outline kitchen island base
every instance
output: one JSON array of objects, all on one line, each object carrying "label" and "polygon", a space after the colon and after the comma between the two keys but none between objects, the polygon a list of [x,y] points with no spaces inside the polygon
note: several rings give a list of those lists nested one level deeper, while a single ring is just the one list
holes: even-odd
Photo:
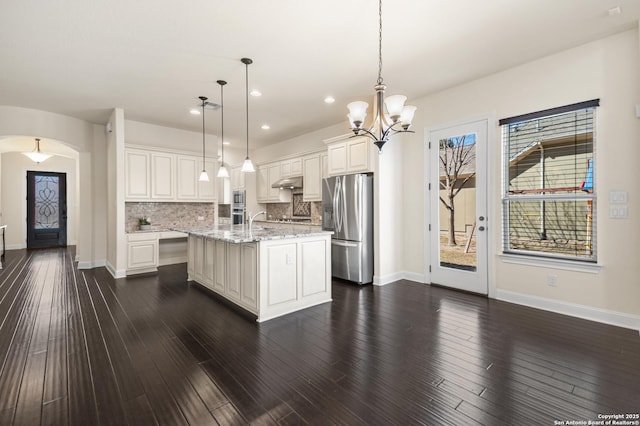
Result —
[{"label": "kitchen island base", "polygon": [[237,242],[227,241],[204,234],[190,233],[188,243],[188,280],[195,281],[243,309],[257,316],[258,323],[306,308],[331,301],[331,245],[330,234],[317,233],[307,236],[296,236],[245,242]]}]

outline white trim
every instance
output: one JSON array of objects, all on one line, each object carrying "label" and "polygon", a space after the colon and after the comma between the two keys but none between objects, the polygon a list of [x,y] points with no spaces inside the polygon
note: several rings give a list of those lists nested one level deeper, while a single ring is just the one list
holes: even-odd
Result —
[{"label": "white trim", "polygon": [[407,271],[400,272],[402,273],[403,279],[416,282],[423,283],[429,283],[429,281],[423,274]]},{"label": "white trim", "polygon": [[103,260],[91,261],[76,261],[78,262],[77,267],[79,269],[91,269],[99,267],[105,267],[106,265],[106,260],[102,259]]},{"label": "white trim", "polygon": [[375,275],[373,278],[373,285],[380,286],[386,285],[395,282],[404,278],[404,276],[403,272],[394,272],[394,273],[381,276]]},{"label": "white trim", "polygon": [[10,244],[6,245],[6,250],[12,250],[25,249],[26,247],[26,243],[22,244]]},{"label": "white trim", "polygon": [[111,263],[107,261],[105,265],[106,268],[114,278],[119,279],[117,278],[122,278],[126,277],[126,271],[124,270],[116,270]]},{"label": "white trim", "polygon": [[577,272],[597,274],[602,269],[602,265],[575,261],[562,259],[546,258],[531,256],[502,253],[497,256],[502,260],[502,262],[507,263],[546,268],[572,271]]},{"label": "white trim", "polygon": [[640,331],[640,316],[626,313],[587,306],[520,293],[498,289],[495,296],[499,300],[544,310],[589,320],[621,327]]}]

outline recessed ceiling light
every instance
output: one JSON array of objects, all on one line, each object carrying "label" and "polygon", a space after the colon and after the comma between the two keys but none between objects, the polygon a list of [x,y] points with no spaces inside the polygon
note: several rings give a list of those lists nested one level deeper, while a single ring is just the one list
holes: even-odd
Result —
[{"label": "recessed ceiling light", "polygon": [[251,89],[250,95],[256,97],[260,97],[262,94],[259,90],[255,89],[253,89],[252,91]]},{"label": "recessed ceiling light", "polygon": [[613,16],[618,15],[621,13],[621,7],[620,9],[619,5],[608,10],[608,12],[609,16]]},{"label": "recessed ceiling light", "polygon": [[223,141],[223,145],[229,145],[232,144],[228,141]]},{"label": "recessed ceiling light", "polygon": [[191,113],[189,114],[195,115],[199,115],[201,114],[200,110],[196,109],[197,108],[192,108],[189,112]]},{"label": "recessed ceiling light", "polygon": [[260,127],[264,130],[269,130],[270,128],[271,127],[267,124],[264,124]]},{"label": "recessed ceiling light", "polygon": [[324,102],[328,104],[331,104],[335,102],[335,98],[331,96],[327,96],[326,98],[325,96]]}]

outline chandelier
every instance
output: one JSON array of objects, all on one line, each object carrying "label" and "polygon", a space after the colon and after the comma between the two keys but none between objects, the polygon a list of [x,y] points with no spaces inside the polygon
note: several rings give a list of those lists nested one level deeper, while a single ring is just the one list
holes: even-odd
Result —
[{"label": "chandelier", "polygon": [[383,82],[382,73],[382,0],[379,0],[379,23],[378,76],[376,85],[374,87],[375,91],[374,120],[368,128],[363,127],[367,113],[368,103],[361,101],[350,102],[347,106],[349,112],[348,116],[351,128],[355,136],[365,135],[371,138],[380,151],[391,135],[404,132],[413,133],[409,130],[416,108],[415,106],[405,106],[406,96],[400,95],[395,95],[385,98],[384,93],[386,86]]},{"label": "chandelier", "polygon": [[36,163],[40,163],[44,161],[52,156],[51,154],[47,154],[40,151],[40,138],[35,138],[35,147],[33,151],[29,152],[24,152],[23,154],[30,158],[30,159]]}]

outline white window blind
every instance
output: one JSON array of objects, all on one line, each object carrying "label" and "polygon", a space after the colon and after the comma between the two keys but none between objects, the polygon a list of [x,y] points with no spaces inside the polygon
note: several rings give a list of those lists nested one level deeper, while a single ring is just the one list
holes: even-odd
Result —
[{"label": "white window blind", "polygon": [[508,253],[559,258],[596,262],[596,198],[594,174],[596,170],[594,154],[595,134],[595,114],[599,99],[500,120],[503,142],[504,166],[502,209],[503,221],[503,252]]}]

